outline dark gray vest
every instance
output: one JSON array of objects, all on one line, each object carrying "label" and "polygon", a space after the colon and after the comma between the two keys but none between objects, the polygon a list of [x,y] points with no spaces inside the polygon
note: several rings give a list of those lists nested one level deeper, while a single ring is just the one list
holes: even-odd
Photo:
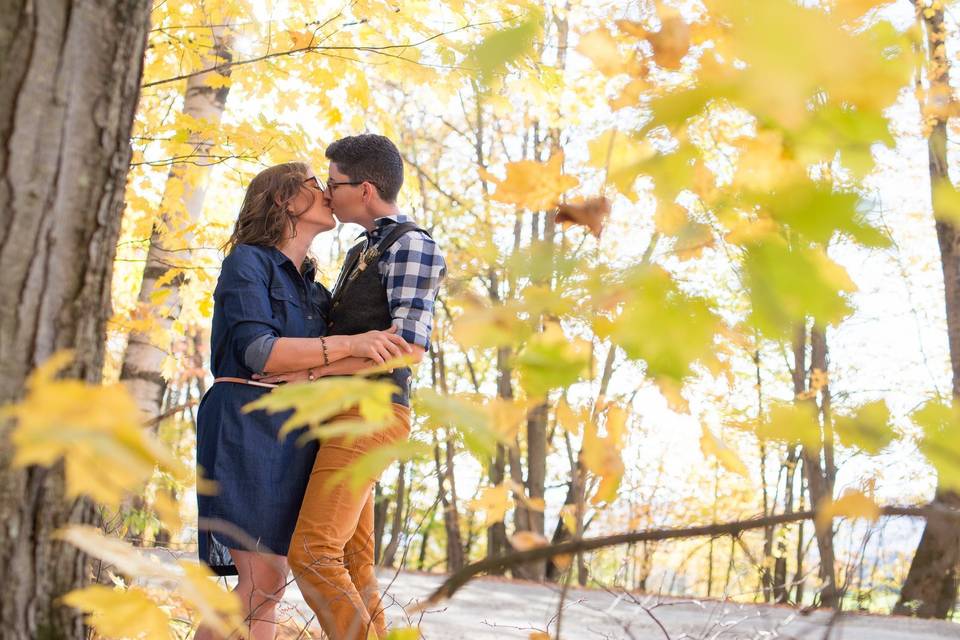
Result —
[{"label": "dark gray vest", "polygon": [[[363,252],[363,243],[356,245],[348,252],[337,288],[333,295],[331,311],[328,316],[327,335],[351,335],[373,330],[386,330],[392,325],[392,318],[389,300],[378,269],[378,264],[390,246],[406,233],[415,230],[424,231],[412,222],[390,224],[381,239]],[[409,406],[411,369],[404,367],[374,377],[391,379],[399,390],[393,397],[393,402]]]}]

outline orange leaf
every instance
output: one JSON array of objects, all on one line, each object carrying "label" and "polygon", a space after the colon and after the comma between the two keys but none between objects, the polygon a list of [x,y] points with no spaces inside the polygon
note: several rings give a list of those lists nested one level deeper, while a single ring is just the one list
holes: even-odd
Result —
[{"label": "orange leaf", "polygon": [[599,237],[602,231],[604,223],[611,210],[611,203],[606,197],[599,197],[572,203],[564,203],[559,206],[556,218],[557,223],[567,223],[587,227],[594,236]]}]

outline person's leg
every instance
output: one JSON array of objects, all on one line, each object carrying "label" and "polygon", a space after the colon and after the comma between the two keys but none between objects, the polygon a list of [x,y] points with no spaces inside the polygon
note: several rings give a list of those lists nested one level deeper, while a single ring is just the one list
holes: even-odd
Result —
[{"label": "person's leg", "polygon": [[[287,562],[284,556],[231,549],[230,552],[235,562],[238,572],[238,583],[233,591],[239,598],[243,607],[250,640],[274,640],[276,633],[276,605],[281,600],[287,580],[288,568]],[[206,625],[200,625],[193,640],[217,640],[220,636]]]},{"label": "person's leg", "polygon": [[[347,481],[330,483],[332,477],[370,450],[405,439],[409,434],[409,410],[400,406],[396,419],[385,429],[375,434],[351,440],[339,437],[326,440],[320,446],[303,502],[289,552],[289,561],[306,602],[311,606],[328,637],[332,640],[361,640],[378,635],[361,594],[344,564],[345,549],[355,534],[373,485],[374,478],[369,478],[354,491]],[[335,420],[358,419],[354,411],[338,416]],[[360,581],[365,592],[369,593],[369,577]]]},{"label": "person's leg", "polygon": [[352,581],[360,594],[373,625],[379,637],[386,637],[387,629],[383,613],[375,569],[374,546],[374,508],[372,491],[368,491],[367,496],[360,514],[357,527],[354,534],[345,546],[344,552],[346,565]]}]

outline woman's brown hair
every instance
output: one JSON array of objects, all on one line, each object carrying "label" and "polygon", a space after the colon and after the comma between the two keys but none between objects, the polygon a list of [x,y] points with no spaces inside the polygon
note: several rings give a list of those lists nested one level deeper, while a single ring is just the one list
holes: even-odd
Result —
[{"label": "woman's brown hair", "polygon": [[[233,232],[221,249],[228,255],[237,244],[245,244],[278,247],[292,234],[296,235],[296,219],[314,204],[312,199],[305,211],[288,212],[288,205],[304,188],[309,175],[308,165],[301,162],[289,162],[270,167],[257,174],[248,185]],[[317,195],[312,189],[306,189],[316,199]],[[306,261],[315,262],[309,255]]]}]

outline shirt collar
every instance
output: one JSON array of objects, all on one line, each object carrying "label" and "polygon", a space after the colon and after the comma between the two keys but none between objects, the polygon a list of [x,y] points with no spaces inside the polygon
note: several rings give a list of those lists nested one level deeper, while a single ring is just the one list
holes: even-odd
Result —
[{"label": "shirt collar", "polygon": [[382,234],[383,229],[392,224],[404,223],[413,221],[411,217],[401,212],[396,214],[391,214],[374,219],[374,228],[368,232],[366,230],[357,236],[357,238],[377,237]]},{"label": "shirt collar", "polygon": [[[275,247],[267,247],[268,253],[275,264],[282,266],[285,263],[289,263],[295,270],[299,270],[286,255],[282,251]],[[304,278],[310,279],[315,275],[316,269],[312,262],[307,262],[307,266],[302,274]]]}]

